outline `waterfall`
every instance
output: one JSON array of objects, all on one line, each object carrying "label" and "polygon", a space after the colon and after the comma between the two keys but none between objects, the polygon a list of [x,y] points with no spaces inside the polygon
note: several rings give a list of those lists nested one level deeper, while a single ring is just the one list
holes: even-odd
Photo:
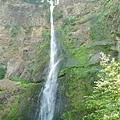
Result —
[{"label": "waterfall", "polygon": [[[57,82],[57,78],[59,70],[59,66],[58,66],[61,59],[58,59],[58,55],[57,44],[55,38],[54,29],[53,16],[53,12],[55,5],[59,4],[59,0],[54,0],[56,1],[50,0],[48,0],[46,1],[50,3],[50,11],[51,15],[50,13],[51,30],[51,34],[50,51],[50,57],[49,70],[49,74],[48,74],[44,88],[43,87],[42,91],[39,96],[40,96],[40,103],[38,116],[38,120],[52,120],[54,116],[55,104],[56,98],[57,86],[58,86]],[[41,1],[44,2],[44,0]]]}]

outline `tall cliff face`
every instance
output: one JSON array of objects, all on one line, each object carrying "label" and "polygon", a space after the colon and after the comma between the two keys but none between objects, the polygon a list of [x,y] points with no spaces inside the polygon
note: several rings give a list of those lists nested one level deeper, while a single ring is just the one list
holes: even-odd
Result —
[{"label": "tall cliff face", "polygon": [[42,9],[41,6],[37,7],[33,4],[31,4],[21,1],[1,1],[0,6],[0,18],[1,16],[0,23],[0,50],[1,48],[0,55],[0,62],[1,66],[2,64],[7,67],[7,72],[5,77],[19,77],[24,78],[28,80],[32,79],[36,79],[37,78],[32,78],[31,73],[32,70],[35,65],[35,64],[39,64],[38,62],[36,63],[32,62],[36,57],[36,50],[39,44],[43,42],[40,38],[41,35],[43,30],[43,26],[46,26],[47,24],[43,17],[45,13],[45,10]]},{"label": "tall cliff face", "polygon": [[[44,58],[44,54],[48,54],[48,48],[47,44],[46,47],[42,48],[42,44],[44,44],[46,37],[43,35],[47,30],[48,34],[50,30],[49,21],[49,4],[45,3],[39,3],[30,1],[14,0],[4,1],[0,0],[0,18],[1,16],[0,23],[0,64],[7,68],[7,71],[5,77],[8,78],[16,78],[18,77],[37,82],[42,80],[42,72],[45,67],[46,62],[43,62],[45,58],[47,60],[48,57]],[[68,38],[70,39],[74,39],[74,43],[77,44],[83,44],[88,41],[89,41],[89,33],[88,35],[89,27],[89,22],[85,22],[89,19],[85,16],[92,12],[91,11],[97,12],[99,8],[99,3],[96,4],[91,2],[76,1],[78,2],[71,1],[67,1],[62,0],[64,1],[60,1],[60,5],[56,8],[55,13],[55,19],[56,29],[61,26],[65,21],[68,26],[70,21],[76,22],[79,17],[80,18],[83,18],[76,24],[75,22],[74,30],[71,30],[67,31],[68,36],[72,36]],[[41,48],[47,50],[43,50],[40,54],[37,53],[38,49],[42,49]],[[39,64],[41,68],[36,67],[38,66]],[[47,36],[49,41],[49,34]],[[94,6],[97,5],[97,7]],[[77,15],[77,19],[76,18]]]},{"label": "tall cliff face", "polygon": [[[58,104],[56,108],[56,117],[60,116],[64,120],[69,118],[73,120],[77,120],[81,119],[83,115],[87,113],[84,107],[84,103],[83,96],[90,93],[92,90],[92,86],[96,78],[99,68],[100,54],[100,50],[115,57],[116,59],[120,57],[120,31],[119,24],[120,22],[119,17],[120,13],[119,4],[119,0],[101,0],[97,1],[89,0],[91,1],[75,0],[61,0],[59,5],[55,8],[54,13],[54,20],[56,35],[57,40],[60,45],[61,55],[66,54],[63,56],[67,56],[65,61],[64,68],[60,73],[58,82],[60,83],[58,90]],[[46,2],[41,4],[40,0],[0,0],[0,74],[2,70],[6,70],[5,78],[23,78],[35,82],[39,82],[43,80],[46,73],[45,69],[47,65],[47,61],[49,60],[49,51],[50,29],[50,21],[49,4]],[[6,81],[2,80],[4,81],[0,81],[0,98],[4,103],[3,97],[5,96],[2,91],[7,90],[7,97],[10,98],[13,93],[18,90],[16,94],[20,94],[18,88],[11,91],[10,88],[11,93],[7,89],[10,83],[14,86],[19,84],[10,81]],[[26,118],[29,116],[25,115],[28,111],[29,103],[26,109],[25,103],[32,101],[33,103],[34,96],[30,92],[28,96],[23,100],[19,111],[23,110],[21,116]],[[7,111],[4,116],[6,120],[6,116],[8,113]],[[7,82],[8,86],[4,87]],[[60,103],[62,104],[62,109],[61,107]],[[4,114],[1,111],[0,114]],[[18,118],[17,114],[15,118]],[[33,91],[35,92],[35,88]]]}]

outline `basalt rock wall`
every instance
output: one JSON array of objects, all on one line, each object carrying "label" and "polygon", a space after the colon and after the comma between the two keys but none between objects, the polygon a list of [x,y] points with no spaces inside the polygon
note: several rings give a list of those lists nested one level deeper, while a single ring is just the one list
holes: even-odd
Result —
[{"label": "basalt rock wall", "polygon": [[[49,48],[50,29],[49,14],[49,4],[39,2],[38,4],[35,0],[34,2],[27,0],[29,1],[15,0],[7,0],[5,1],[1,0],[0,3],[0,57],[0,66],[4,65],[7,69],[7,71],[5,75],[6,78],[22,78],[36,82],[38,82],[44,79],[43,74],[43,72],[46,66],[46,62],[48,60]],[[79,22],[74,26],[74,30],[70,31],[67,32],[67,36],[68,34],[70,40],[74,39],[74,43],[79,45],[85,43],[89,41],[89,22],[88,20],[92,18],[93,14],[98,12],[100,2],[96,3],[92,2],[76,1],[69,1],[65,0],[67,1],[60,1],[60,5],[57,6],[57,13],[62,15],[60,16],[62,17],[58,16],[58,17],[56,21],[55,20],[56,29],[62,25],[64,20],[67,19],[73,19],[77,16],[78,19],[79,17]],[[46,33],[43,31],[48,31],[48,36],[47,34],[48,39],[46,40],[45,36],[42,34]],[[48,42],[48,44],[44,46],[44,42]],[[39,50],[43,50],[38,54]],[[47,60],[43,62],[45,58]],[[88,18],[86,15],[88,15],[89,14]]]}]

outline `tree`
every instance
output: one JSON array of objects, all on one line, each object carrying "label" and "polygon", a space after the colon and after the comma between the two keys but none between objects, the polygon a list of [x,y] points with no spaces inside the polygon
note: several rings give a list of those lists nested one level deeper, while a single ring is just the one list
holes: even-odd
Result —
[{"label": "tree", "polygon": [[110,56],[107,56],[103,53],[101,53],[101,60],[100,64],[102,67],[102,68],[99,73],[99,80],[96,82],[94,83],[96,84],[94,88],[93,89],[93,94],[90,96],[85,96],[86,102],[86,106],[89,113],[89,114],[83,117],[83,120],[120,120],[120,63],[115,61],[114,57],[110,62]]}]

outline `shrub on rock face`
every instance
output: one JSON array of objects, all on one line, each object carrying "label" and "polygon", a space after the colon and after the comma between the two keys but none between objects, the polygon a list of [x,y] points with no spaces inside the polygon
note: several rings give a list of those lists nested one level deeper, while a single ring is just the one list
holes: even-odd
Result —
[{"label": "shrub on rock face", "polygon": [[120,118],[120,87],[119,89],[120,83],[120,63],[115,61],[114,57],[110,62],[110,57],[102,53],[101,55],[102,55],[100,64],[102,67],[102,71],[101,69],[99,73],[99,77],[100,79],[96,82],[96,86],[94,87],[93,94],[90,96],[86,96],[86,106],[88,110],[89,114],[88,115],[83,117],[83,120],[119,120]]},{"label": "shrub on rock face", "polygon": [[119,21],[120,23],[119,14],[120,13],[119,6],[119,0],[104,0],[102,3],[101,7],[98,14],[96,14],[94,18],[91,20],[90,31],[90,36],[91,40],[95,41],[108,40],[108,41],[113,39],[116,35],[116,34],[120,32],[119,27]]},{"label": "shrub on rock face", "polygon": [[7,68],[0,68],[0,79],[3,79],[5,77],[6,69]]}]

